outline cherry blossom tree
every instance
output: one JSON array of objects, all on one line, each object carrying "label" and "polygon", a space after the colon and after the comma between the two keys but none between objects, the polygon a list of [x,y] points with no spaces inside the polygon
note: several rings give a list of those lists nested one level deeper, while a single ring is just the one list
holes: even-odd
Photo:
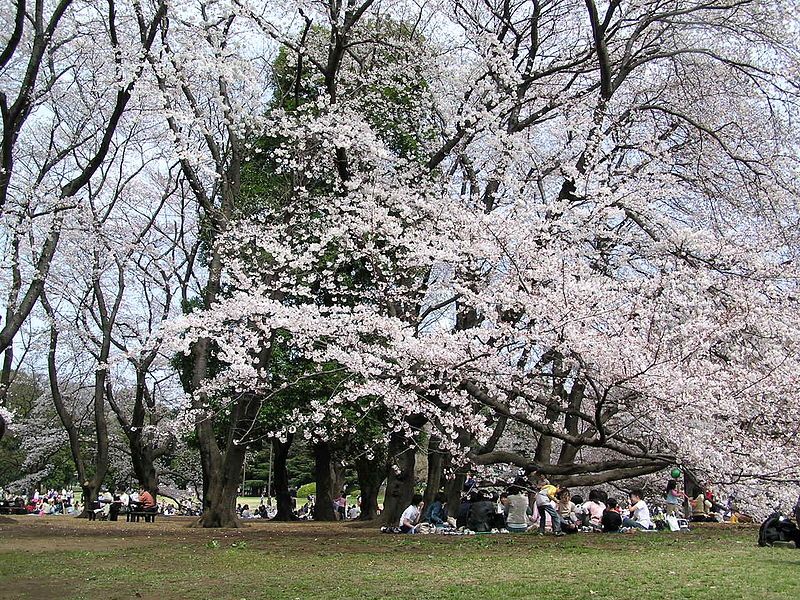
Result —
[{"label": "cherry blossom tree", "polygon": [[8,385],[13,363],[13,340],[35,306],[56,253],[66,214],[81,201],[81,194],[105,160],[145,64],[140,54],[154,42],[157,22],[163,17],[166,3],[158,2],[146,7],[136,0],[123,6],[112,0],[102,5],[86,5],[68,0],[30,3],[20,0],[4,4],[0,18],[5,25],[0,61],[3,82],[0,93],[3,130],[0,148],[0,217],[3,221],[3,243],[7,250],[3,266],[3,286],[7,301],[0,336],[0,349],[4,352],[3,379],[0,383],[0,403]]},{"label": "cherry blossom tree", "polygon": [[[456,470],[458,465],[508,463],[547,474],[569,485],[587,485],[652,473],[676,463],[689,465],[709,481],[797,481],[796,326],[796,88],[790,80],[798,65],[796,41],[783,25],[790,3],[725,2],[564,2],[457,2],[443,10],[377,2],[332,4],[323,12],[298,4],[298,24],[288,26],[249,6],[260,27],[293,53],[298,74],[305,63],[318,79],[314,102],[271,114],[264,130],[281,141],[269,156],[292,179],[291,202],[237,222],[216,242],[224,251],[227,296],[176,324],[185,334],[184,343],[214,337],[224,369],[201,384],[206,394],[271,394],[267,372],[254,359],[277,331],[289,332],[298,352],[316,363],[336,362],[352,375],[307,421],[320,421],[340,403],[366,397],[388,412],[390,427],[413,441],[420,417],[431,425]],[[435,131],[411,158],[396,153],[368,116],[383,109],[380,97],[361,95],[375,81],[390,86],[399,72],[422,72],[427,85],[416,91],[417,101],[433,107]],[[359,35],[359,23],[385,13],[414,25],[426,48],[369,70],[383,40]],[[529,431],[530,447],[520,452],[496,449],[509,421]],[[428,131],[421,114],[409,109],[409,124]],[[329,35],[323,46],[312,33],[316,24]]]}]

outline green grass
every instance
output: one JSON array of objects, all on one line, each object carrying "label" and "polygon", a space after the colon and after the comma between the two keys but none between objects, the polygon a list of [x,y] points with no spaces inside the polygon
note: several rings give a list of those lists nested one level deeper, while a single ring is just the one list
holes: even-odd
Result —
[{"label": "green grass", "polygon": [[30,521],[0,528],[0,598],[57,597],[61,600],[91,598],[143,598],[182,599],[229,598],[238,599],[375,598],[418,599],[615,599],[638,600],[665,599],[800,599],[800,550],[762,548],[755,546],[755,528],[706,528],[683,534],[581,535],[557,538],[526,535],[490,535],[466,537],[385,535],[340,524],[258,524],[242,530],[187,530],[185,523],[165,520],[156,527],[109,523]]}]

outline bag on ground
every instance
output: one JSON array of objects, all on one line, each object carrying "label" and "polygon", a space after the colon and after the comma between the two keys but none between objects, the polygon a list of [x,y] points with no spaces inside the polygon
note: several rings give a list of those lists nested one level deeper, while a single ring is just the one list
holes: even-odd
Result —
[{"label": "bag on ground", "polygon": [[800,548],[800,532],[794,522],[779,513],[772,513],[762,524],[759,531],[758,542],[759,546],[772,546],[777,542],[794,542],[796,547]]}]

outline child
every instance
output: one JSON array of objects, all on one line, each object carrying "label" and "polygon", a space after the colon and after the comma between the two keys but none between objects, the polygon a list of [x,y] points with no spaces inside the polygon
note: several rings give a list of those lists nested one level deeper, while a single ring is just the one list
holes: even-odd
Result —
[{"label": "child", "polygon": [[570,533],[575,533],[578,529],[577,524],[576,507],[575,503],[571,500],[569,489],[563,488],[557,492],[557,508],[561,521],[561,527],[563,532]]},{"label": "child", "polygon": [[415,494],[412,498],[411,503],[402,514],[400,519],[399,526],[402,533],[415,533],[416,527],[418,525],[424,504],[421,494]]},{"label": "child", "polygon": [[605,533],[618,532],[622,525],[622,518],[615,498],[608,498],[607,503],[602,515],[601,520],[602,531]]},{"label": "child", "polygon": [[539,490],[535,497],[535,501],[538,511],[540,517],[539,522],[539,535],[544,535],[546,519],[544,515],[550,515],[552,522],[553,531],[556,536],[563,536],[564,534],[561,530],[561,521],[558,513],[551,503],[555,499],[557,492],[557,488],[549,483],[545,477],[540,477],[538,483]]},{"label": "child", "polygon": [[596,529],[601,527],[601,523],[606,507],[605,503],[602,500],[603,496],[599,490],[593,489],[590,492],[588,501],[581,506],[584,517],[584,524]]},{"label": "child", "polygon": [[681,506],[686,498],[686,494],[679,489],[677,480],[670,480],[667,485],[665,497],[666,507],[666,513],[668,516],[673,515],[680,517],[682,516]]},{"label": "child", "polygon": [[629,516],[624,518],[622,523],[623,527],[629,527],[644,530],[648,530],[652,528],[649,509],[643,499],[643,491],[640,489],[634,489],[629,494],[630,505],[629,509]]}]

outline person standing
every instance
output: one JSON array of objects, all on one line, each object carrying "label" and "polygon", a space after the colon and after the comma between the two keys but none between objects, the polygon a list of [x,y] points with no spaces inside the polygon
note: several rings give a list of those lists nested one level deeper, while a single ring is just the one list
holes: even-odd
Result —
[{"label": "person standing", "polygon": [[559,536],[565,535],[561,529],[561,520],[558,513],[552,504],[556,497],[557,492],[557,488],[549,483],[546,477],[539,477],[538,484],[539,491],[536,493],[535,502],[539,515],[539,535],[545,535],[546,516],[550,515],[552,523],[552,528],[554,535]]},{"label": "person standing", "polygon": [[677,480],[670,480],[667,485],[665,497],[666,509],[667,516],[683,517],[681,506],[687,498],[686,494],[680,490],[679,485]]},{"label": "person standing", "polygon": [[343,521],[346,520],[346,513],[347,503],[346,492],[342,491],[339,496],[335,502],[335,507],[337,511],[339,521]]}]

